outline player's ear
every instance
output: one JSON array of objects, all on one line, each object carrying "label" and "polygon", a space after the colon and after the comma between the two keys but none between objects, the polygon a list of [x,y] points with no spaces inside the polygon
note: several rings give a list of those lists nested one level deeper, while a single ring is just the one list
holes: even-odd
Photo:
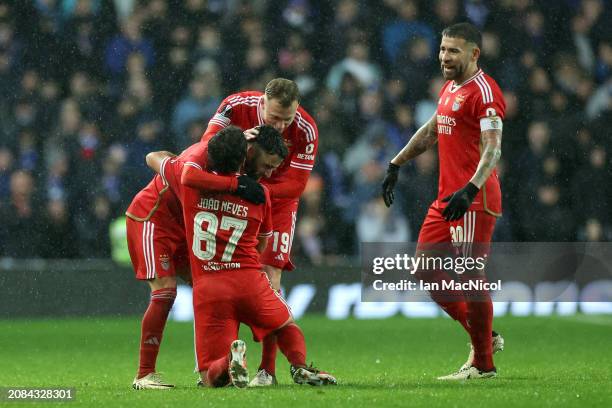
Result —
[{"label": "player's ear", "polygon": [[479,47],[475,45],[474,45],[472,49],[472,59],[473,61],[477,61],[479,59],[481,51]]}]

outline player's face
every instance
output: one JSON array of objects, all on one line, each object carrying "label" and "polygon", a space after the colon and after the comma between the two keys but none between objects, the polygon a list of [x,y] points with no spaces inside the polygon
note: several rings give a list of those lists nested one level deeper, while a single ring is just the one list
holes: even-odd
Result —
[{"label": "player's face", "polygon": [[474,68],[480,52],[479,49],[472,44],[467,42],[462,38],[458,38],[443,36],[441,41],[439,53],[439,59],[443,76],[447,80],[454,80],[459,83],[466,79],[468,75],[472,74],[471,70]]},{"label": "player's face", "polygon": [[281,165],[282,160],[278,155],[267,153],[256,147],[249,149],[245,166],[245,172],[251,177],[257,180],[263,177],[270,177],[273,171]]},{"label": "player's face", "polygon": [[262,108],[264,123],[273,127],[281,133],[292,123],[295,117],[299,102],[295,101],[288,107],[284,107],[275,99],[268,99],[268,97],[264,95]]}]

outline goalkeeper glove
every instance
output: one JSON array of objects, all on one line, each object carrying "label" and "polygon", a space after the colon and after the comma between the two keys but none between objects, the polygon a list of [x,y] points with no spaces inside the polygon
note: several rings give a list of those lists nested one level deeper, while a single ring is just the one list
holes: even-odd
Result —
[{"label": "goalkeeper glove", "polygon": [[394,200],[394,192],[393,192],[396,182],[397,184],[399,173],[399,169],[400,167],[390,162],[389,164],[386,175],[383,181],[382,186],[382,195],[386,206],[389,207],[391,206]]},{"label": "goalkeeper glove", "polygon": [[266,198],[264,190],[261,184],[246,175],[242,175],[238,177],[238,185],[235,194],[242,198],[255,204],[260,204],[264,203]]},{"label": "goalkeeper glove", "polygon": [[465,187],[442,199],[442,202],[449,202],[442,213],[446,221],[454,221],[459,219],[464,215],[471,205],[479,190],[472,182],[468,182]]}]

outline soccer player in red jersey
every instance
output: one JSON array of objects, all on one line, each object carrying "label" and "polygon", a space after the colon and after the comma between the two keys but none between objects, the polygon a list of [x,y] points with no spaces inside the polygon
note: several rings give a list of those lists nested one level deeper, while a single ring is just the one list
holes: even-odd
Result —
[{"label": "soccer player in red jersey", "polygon": [[[261,181],[269,189],[271,198],[273,231],[271,242],[262,255],[262,262],[274,289],[280,290],[282,270],[293,270],[294,266],[290,259],[290,255],[296,223],[296,216],[299,198],[304,190],[309,176],[313,168],[318,146],[318,129],[313,119],[299,104],[299,91],[295,82],[281,78],[275,78],[267,84],[263,93],[258,91],[249,91],[237,93],[226,97],[210,121],[201,140],[206,141],[221,129],[231,124],[244,129],[247,140],[257,136],[257,126],[265,124],[270,125],[280,132],[290,152],[272,176],[264,176]],[[251,385],[267,386],[275,383],[276,342],[273,336],[264,340],[260,368]]]},{"label": "soccer player in red jersey", "polygon": [[[505,103],[502,93],[495,81],[478,67],[481,44],[481,33],[470,23],[459,23],[446,28],[442,33],[439,56],[443,76],[447,80],[439,94],[437,112],[424,126],[419,129],[404,148],[391,160],[382,186],[385,203],[390,206],[394,199],[393,190],[398,178],[399,167],[438,143],[439,163],[439,180],[438,197],[430,207],[418,237],[417,256],[435,256],[441,247],[456,251],[465,257],[483,257],[487,255],[496,220],[501,214],[501,189],[495,168],[501,154],[502,122],[504,117]],[[492,354],[503,349],[503,338],[492,330],[493,311],[491,299],[486,290],[468,290],[457,293],[430,292],[431,298],[454,319],[458,321],[470,335],[472,350],[468,360],[458,372],[438,379],[457,380],[496,377]],[[418,278],[432,282],[441,282],[444,278],[443,271],[417,271]],[[484,270],[479,270],[473,275],[463,274],[460,279],[470,279],[481,282],[485,280]]]},{"label": "soccer player in red jersey", "polygon": [[[146,162],[155,170],[159,170],[165,182],[179,196],[182,206],[193,281],[197,363],[203,385],[224,386],[230,383],[242,388],[248,384],[244,342],[236,339],[240,322],[249,325],[257,342],[272,332],[276,335],[280,349],[290,362],[293,380],[300,384],[322,385],[335,384],[336,380],[331,375],[305,365],[305,344],[302,332],[294,322],[288,307],[280,295],[272,288],[260,262],[260,253],[265,249],[268,237],[272,235],[272,212],[269,191],[265,189],[266,201],[262,204],[253,204],[234,195],[221,192],[204,192],[185,186],[181,182],[184,167],[194,164],[167,157],[157,165],[149,154]],[[247,143],[240,128],[230,126],[220,131],[209,141],[207,149],[208,169],[217,173],[230,174],[238,171],[243,161]],[[264,125],[249,150],[253,165],[245,167],[257,178],[267,174],[280,165],[288,151],[277,130]]]},{"label": "soccer player in red jersey", "polygon": [[[162,389],[174,387],[163,379],[155,370],[156,361],[167,318],[176,296],[176,275],[180,276],[184,281],[190,282],[188,259],[181,208],[178,199],[157,174],[149,184],[136,195],[126,212],[128,248],[137,279],[147,281],[151,289],[151,299],[142,321],[138,372],[133,383],[133,389]],[[261,203],[265,200],[263,188],[247,176],[222,176],[203,171],[194,171],[206,167],[205,143],[197,143],[184,151],[180,156],[193,164],[185,167],[182,177],[188,185],[213,191],[221,191],[232,192],[252,202]]]}]

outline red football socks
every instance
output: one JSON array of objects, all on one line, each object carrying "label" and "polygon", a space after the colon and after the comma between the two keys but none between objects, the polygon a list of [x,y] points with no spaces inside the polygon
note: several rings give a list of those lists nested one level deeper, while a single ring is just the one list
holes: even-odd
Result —
[{"label": "red football socks", "polygon": [[[441,290],[431,291],[429,293],[432,299],[452,318],[460,323],[464,328],[468,334],[470,333],[467,321],[467,305],[462,291],[452,290]],[[451,280],[451,277],[445,272],[437,270],[429,270],[417,272],[417,277],[423,281],[429,283],[437,283],[441,288],[443,281]]]},{"label": "red football socks", "polygon": [[306,349],[304,336],[300,328],[295,323],[291,323],[276,331],[277,341],[278,346],[281,351],[286,357],[289,362],[292,366],[306,366]]},{"label": "red football socks", "polygon": [[262,354],[261,363],[259,367],[260,370],[263,369],[268,373],[275,376],[275,367],[277,352],[277,338],[276,334],[272,333],[263,339],[262,346]]},{"label": "red football socks", "polygon": [[467,302],[463,301],[456,301],[454,302],[437,302],[438,304],[450,317],[459,322],[469,335],[470,331],[467,319]]},{"label": "red football socks", "polygon": [[223,387],[228,384],[230,380],[229,373],[229,367],[230,359],[229,354],[221,358],[214,361],[209,367],[206,378],[208,385],[215,387]]},{"label": "red football socks", "polygon": [[162,339],[164,329],[168,315],[176,297],[176,288],[163,288],[158,290],[152,291],[149,305],[143,317],[141,328],[140,355],[139,368],[137,377],[141,378],[152,372],[155,372],[156,361]]},{"label": "red football socks", "polygon": [[[494,367],[492,355],[492,335],[493,305],[489,293],[485,290],[464,291],[467,301],[467,320],[469,325],[470,331],[471,342],[474,348],[474,361],[473,365],[477,368],[484,371],[491,371]],[[475,280],[482,280],[486,282],[486,278],[472,278]]]}]

